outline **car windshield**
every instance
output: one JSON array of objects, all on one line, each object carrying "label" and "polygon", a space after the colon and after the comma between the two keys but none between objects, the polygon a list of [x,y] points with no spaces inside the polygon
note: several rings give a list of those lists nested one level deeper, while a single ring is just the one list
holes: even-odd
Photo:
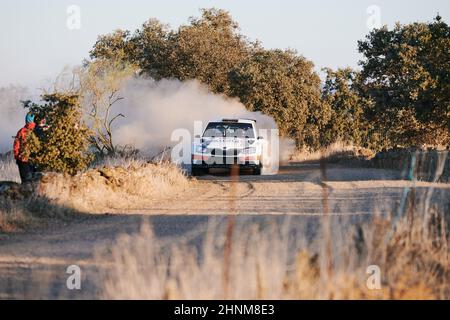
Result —
[{"label": "car windshield", "polygon": [[214,122],[210,122],[204,132],[203,137],[226,137],[243,138],[247,138],[254,139],[254,132],[253,127],[251,123],[238,123]]}]

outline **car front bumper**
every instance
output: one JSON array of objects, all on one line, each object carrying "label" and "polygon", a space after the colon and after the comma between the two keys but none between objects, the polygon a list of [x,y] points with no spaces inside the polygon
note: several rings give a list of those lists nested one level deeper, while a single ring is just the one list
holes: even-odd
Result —
[{"label": "car front bumper", "polygon": [[226,156],[220,156],[220,157],[202,154],[192,154],[192,166],[198,168],[229,168],[233,166],[233,165],[237,165],[241,168],[257,168],[261,167],[260,157],[257,155],[248,155]]}]

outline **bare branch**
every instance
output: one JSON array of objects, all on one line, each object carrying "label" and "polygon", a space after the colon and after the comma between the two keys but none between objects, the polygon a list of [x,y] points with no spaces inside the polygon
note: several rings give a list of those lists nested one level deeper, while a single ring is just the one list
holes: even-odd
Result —
[{"label": "bare branch", "polygon": [[111,125],[113,122],[115,120],[120,117],[126,118],[125,117],[123,114],[120,113],[118,114],[110,120],[108,126],[111,127]]}]

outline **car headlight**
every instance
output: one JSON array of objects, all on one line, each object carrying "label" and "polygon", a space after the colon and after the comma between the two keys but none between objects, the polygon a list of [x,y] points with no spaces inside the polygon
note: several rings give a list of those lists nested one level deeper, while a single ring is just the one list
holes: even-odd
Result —
[{"label": "car headlight", "polygon": [[204,153],[206,151],[206,147],[202,145],[196,145],[194,150],[196,154],[197,153]]}]

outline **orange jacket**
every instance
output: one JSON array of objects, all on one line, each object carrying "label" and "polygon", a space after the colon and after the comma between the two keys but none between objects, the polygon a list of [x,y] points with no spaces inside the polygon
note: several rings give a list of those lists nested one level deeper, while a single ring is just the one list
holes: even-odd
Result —
[{"label": "orange jacket", "polygon": [[24,156],[24,154],[23,149],[24,151],[26,147],[26,143],[29,133],[33,131],[35,127],[35,122],[31,122],[27,124],[24,127],[19,130],[15,138],[13,147],[14,157],[17,160],[24,162],[28,162],[28,157],[26,152]]}]

